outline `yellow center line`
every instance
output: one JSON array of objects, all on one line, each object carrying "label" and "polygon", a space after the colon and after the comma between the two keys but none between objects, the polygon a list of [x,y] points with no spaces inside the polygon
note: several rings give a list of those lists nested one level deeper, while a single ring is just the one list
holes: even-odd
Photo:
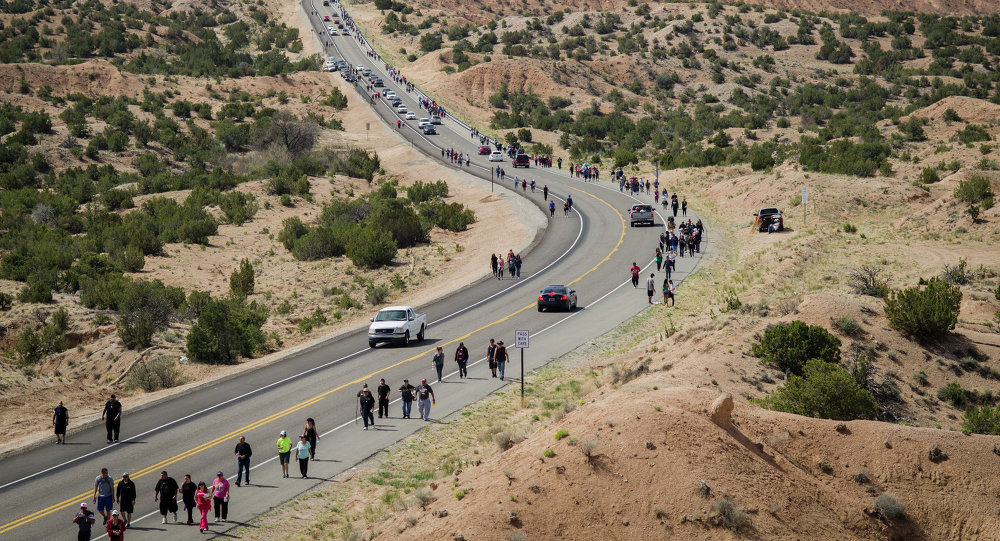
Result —
[{"label": "yellow center line", "polygon": [[[420,358],[436,350],[436,346],[349,382],[345,383],[283,410],[246,425],[174,456],[132,473],[130,477],[134,480],[153,473],[177,462],[230,440],[234,437],[301,410],[343,389],[374,377],[389,370]],[[82,500],[91,499],[93,492],[88,491],[25,516],[0,527],[0,535],[38,519],[69,507]],[[623,243],[626,233],[624,218],[611,204],[597,196],[575,188],[574,189],[599,201],[610,208],[619,217],[621,224],[621,234],[615,246],[601,261],[569,283],[570,285],[578,282],[609,260]],[[445,346],[462,341],[479,332],[502,323],[534,306],[536,303],[531,303],[501,318],[448,341],[440,346]]]}]

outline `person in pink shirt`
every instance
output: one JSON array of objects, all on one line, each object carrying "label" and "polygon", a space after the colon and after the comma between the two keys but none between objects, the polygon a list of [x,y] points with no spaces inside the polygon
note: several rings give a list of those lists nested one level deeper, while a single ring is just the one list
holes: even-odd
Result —
[{"label": "person in pink shirt", "polygon": [[[227,520],[228,512],[229,494],[230,484],[225,478],[222,471],[218,471],[216,479],[213,482],[212,488],[214,507],[215,522],[224,522]],[[221,521],[220,518],[220,509],[221,511]]]}]

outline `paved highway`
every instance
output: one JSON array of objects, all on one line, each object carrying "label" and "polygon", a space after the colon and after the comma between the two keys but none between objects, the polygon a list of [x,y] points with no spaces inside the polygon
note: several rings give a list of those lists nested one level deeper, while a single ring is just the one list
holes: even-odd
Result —
[{"label": "paved highway", "polygon": [[[631,288],[627,269],[637,260],[647,276],[660,227],[630,229],[625,210],[638,201],[607,181],[591,183],[570,179],[564,169],[531,169],[517,173],[547,185],[560,198],[572,195],[575,210],[566,218],[559,209],[536,246],[526,255],[521,279],[498,281],[487,275],[480,281],[418,310],[428,313],[427,340],[407,347],[382,346],[370,350],[362,328],[273,364],[139,411],[124,410],[121,443],[106,446],[103,425],[70,435],[68,446],[39,446],[5,458],[0,465],[0,539],[63,539],[75,534],[71,520],[82,501],[92,502],[93,481],[102,467],[108,467],[117,482],[123,472],[129,472],[140,493],[129,539],[204,539],[196,528],[174,523],[161,524],[152,489],[162,469],[180,482],[185,473],[210,483],[219,469],[232,480],[235,474],[234,446],[242,434],[254,448],[252,486],[233,487],[228,522],[210,525],[216,535],[241,524],[353,466],[427,424],[417,418],[401,420],[398,400],[391,405],[391,417],[365,433],[356,419],[356,393],[364,382],[373,387],[382,376],[396,389],[405,377],[415,384],[425,377],[431,381],[438,400],[430,415],[437,421],[517,380],[518,362],[509,365],[507,383],[492,378],[483,360],[488,339],[495,338],[513,346],[514,329],[531,330],[531,346],[525,356],[525,371],[530,371],[609,330],[647,307],[645,291]],[[299,479],[293,463],[290,479],[282,479],[273,446],[281,429],[296,437],[307,417],[315,418],[322,437],[307,479]],[[440,145],[473,154],[476,148],[464,127],[447,119],[437,135],[426,138],[410,129],[400,134],[432,157],[440,157]],[[569,284],[578,291],[580,308],[570,313],[536,312],[536,294],[545,284]],[[416,101],[385,75],[381,62],[372,63],[353,37],[334,37],[340,57],[375,69],[413,111],[419,111]],[[471,353],[469,378],[458,380],[452,358],[459,341],[464,341]],[[431,363],[433,348],[445,347],[447,378],[436,384]],[[701,258],[679,258],[674,280],[678,284]],[[383,102],[374,106],[392,130],[397,116]],[[470,172],[489,179],[486,157],[476,157]],[[57,396],[39,404],[39,415],[46,416]],[[542,208],[541,190],[523,195]],[[338,74],[330,74],[330,83],[348,88]],[[487,270],[489,261],[471,261]],[[102,533],[99,515],[94,538]]]}]

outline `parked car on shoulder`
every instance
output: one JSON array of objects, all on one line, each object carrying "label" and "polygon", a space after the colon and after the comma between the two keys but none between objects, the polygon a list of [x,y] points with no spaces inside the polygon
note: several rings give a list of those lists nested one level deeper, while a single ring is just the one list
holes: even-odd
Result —
[{"label": "parked car on shoulder", "polygon": [[757,231],[762,232],[781,232],[784,230],[783,223],[783,215],[779,208],[770,207],[772,208],[761,208],[754,214]]}]

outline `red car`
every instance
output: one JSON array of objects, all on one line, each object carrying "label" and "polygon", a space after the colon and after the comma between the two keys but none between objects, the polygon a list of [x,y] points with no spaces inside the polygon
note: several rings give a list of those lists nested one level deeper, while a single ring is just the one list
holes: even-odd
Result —
[{"label": "red car", "polygon": [[481,155],[489,155],[491,154],[491,150],[489,146],[480,146],[478,149],[478,154]]},{"label": "red car", "polygon": [[324,16],[323,19],[325,21],[329,21],[331,20],[329,16]]}]

